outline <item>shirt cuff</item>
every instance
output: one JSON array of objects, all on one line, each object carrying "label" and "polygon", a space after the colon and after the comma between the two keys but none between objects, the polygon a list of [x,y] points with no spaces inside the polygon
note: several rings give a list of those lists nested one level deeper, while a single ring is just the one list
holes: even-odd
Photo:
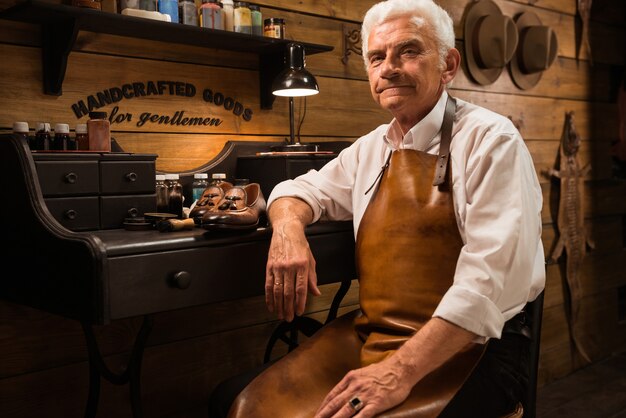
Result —
[{"label": "shirt cuff", "polygon": [[267,200],[267,209],[269,212],[269,208],[274,201],[282,197],[293,197],[301,199],[311,207],[313,214],[313,219],[312,223],[317,222],[320,218],[322,214],[322,209],[316,199],[305,190],[298,186],[296,182],[292,180],[285,180],[275,186]]},{"label": "shirt cuff", "polygon": [[433,317],[438,317],[443,319],[476,334],[480,337],[476,342],[485,342],[490,338],[500,338],[505,321],[500,309],[489,298],[459,286],[453,285],[446,293],[433,314]]}]

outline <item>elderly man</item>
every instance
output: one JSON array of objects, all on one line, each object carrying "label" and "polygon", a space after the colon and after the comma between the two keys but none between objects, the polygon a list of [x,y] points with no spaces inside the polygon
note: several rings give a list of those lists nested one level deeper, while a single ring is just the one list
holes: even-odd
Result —
[{"label": "elderly man", "polygon": [[319,296],[314,261],[303,230],[318,219],[354,220],[360,288],[360,308],[333,321],[304,343],[257,376],[239,395],[230,410],[230,417],[410,417],[497,417],[513,411],[527,384],[528,339],[520,331],[520,310],[543,290],[545,279],[540,216],[542,196],[530,155],[518,131],[506,117],[452,97],[445,90],[460,68],[460,54],[454,47],[453,23],[448,14],[431,0],[390,0],[373,5],[365,16],[362,29],[363,54],[374,101],[392,114],[394,120],[363,136],[322,169],[279,184],[267,199],[273,234],[267,262],[266,299],[269,310],[289,321],[303,313],[308,293]]}]

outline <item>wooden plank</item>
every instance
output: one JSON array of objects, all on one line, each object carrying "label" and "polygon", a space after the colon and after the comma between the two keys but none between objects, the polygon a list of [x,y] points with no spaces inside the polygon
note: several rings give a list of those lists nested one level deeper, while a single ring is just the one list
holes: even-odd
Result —
[{"label": "wooden plank", "polygon": [[[583,211],[586,218],[601,216],[613,216],[620,215],[626,212],[626,202],[623,200],[626,193],[626,185],[618,181],[611,181],[607,180],[602,182],[590,181],[585,183],[584,190]],[[548,184],[541,184],[543,195],[542,220],[544,224],[556,222],[558,203],[558,185],[552,186],[554,183]]]}]

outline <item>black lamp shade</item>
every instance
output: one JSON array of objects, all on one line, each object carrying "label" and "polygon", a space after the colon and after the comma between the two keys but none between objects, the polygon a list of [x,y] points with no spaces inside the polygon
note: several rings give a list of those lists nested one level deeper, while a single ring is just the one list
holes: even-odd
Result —
[{"label": "black lamp shade", "polygon": [[286,60],[289,68],[284,69],[275,79],[272,85],[272,91],[274,95],[286,97],[297,97],[313,95],[319,93],[319,88],[315,77],[305,69],[304,47],[301,44],[291,43],[287,45]]}]

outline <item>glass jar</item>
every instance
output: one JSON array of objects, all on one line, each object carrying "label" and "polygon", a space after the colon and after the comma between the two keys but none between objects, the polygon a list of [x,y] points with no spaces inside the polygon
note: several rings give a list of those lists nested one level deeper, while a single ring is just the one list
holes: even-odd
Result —
[{"label": "glass jar", "polygon": [[49,149],[54,150],[62,151],[67,149],[67,142],[69,138],[69,125],[60,123],[55,125],[54,130],[54,135],[51,139]]},{"label": "glass jar", "polygon": [[203,3],[199,10],[200,22],[201,27],[212,29],[217,29],[222,30],[223,28],[222,7],[221,4],[218,0],[202,0]]},{"label": "glass jar", "polygon": [[252,35],[263,36],[264,27],[263,24],[262,14],[258,5],[250,5],[251,19],[251,31]]},{"label": "glass jar", "polygon": [[209,185],[208,180],[208,173],[194,173],[194,179],[192,183],[192,198],[194,202],[201,198],[204,191]]},{"label": "glass jar", "polygon": [[34,142],[32,149],[41,151],[48,150],[51,137],[50,132],[50,124],[41,122],[37,124]]},{"label": "glass jar", "polygon": [[251,11],[248,2],[235,2],[234,9],[234,31],[236,32],[250,34],[252,33]]},{"label": "glass jar", "polygon": [[107,118],[107,112],[89,112],[90,119],[87,122],[87,126],[89,146],[89,150],[93,151],[110,152],[111,150],[110,121]]},{"label": "glass jar", "polygon": [[268,18],[264,20],[264,27],[263,34],[264,36],[279,39],[285,39],[285,23],[284,19],[280,18]]}]

